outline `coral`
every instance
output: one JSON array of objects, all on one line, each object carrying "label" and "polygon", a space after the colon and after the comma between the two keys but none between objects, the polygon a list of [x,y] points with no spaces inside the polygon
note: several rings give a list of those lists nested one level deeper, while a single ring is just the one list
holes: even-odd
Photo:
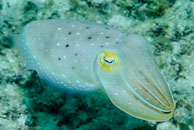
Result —
[{"label": "coral", "polygon": [[157,126],[157,130],[179,130],[180,128],[180,126],[177,126],[170,122],[163,122],[165,123],[161,123]]},{"label": "coral", "polygon": [[[0,128],[11,127],[29,127],[36,126],[42,129],[62,129],[66,130],[71,129],[87,130],[98,129],[157,129],[161,130],[168,129],[193,129],[194,123],[194,93],[194,59],[193,61],[194,53],[193,49],[194,47],[194,23],[194,0],[158,0],[160,1],[152,0],[107,0],[103,1],[91,0],[28,0],[0,0],[0,80]],[[96,92],[86,95],[72,95],[66,96],[57,94],[57,92],[51,90],[46,86],[41,84],[36,73],[31,71],[23,72],[24,65],[18,62],[19,56],[12,47],[11,42],[11,35],[21,32],[24,26],[33,20],[44,19],[54,19],[52,18],[73,19],[82,19],[111,25],[124,30],[129,33],[137,33],[143,35],[150,43],[157,61],[163,74],[168,81],[173,93],[175,99],[176,105],[175,113],[172,119],[166,122],[156,123],[136,119],[122,112],[113,106],[103,92]]]},{"label": "coral", "polygon": [[124,0],[126,1],[118,0],[120,1],[116,1],[116,5],[120,7],[120,11],[125,13],[123,14],[128,17],[132,17],[140,20],[144,20],[147,19],[160,17],[164,15],[166,10],[172,6],[174,4],[175,0],[171,1],[165,0],[133,0]]}]

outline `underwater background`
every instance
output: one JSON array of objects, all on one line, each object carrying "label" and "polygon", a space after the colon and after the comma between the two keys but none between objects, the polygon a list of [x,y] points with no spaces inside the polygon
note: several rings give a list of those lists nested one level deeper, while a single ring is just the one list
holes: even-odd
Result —
[{"label": "underwater background", "polygon": [[[0,0],[0,130],[13,129],[30,129],[53,130],[144,130],[194,130],[194,0]],[[33,21],[43,19],[75,19],[91,21],[109,25],[115,27],[128,33],[135,33],[143,36],[151,45],[155,57],[161,71],[168,81],[174,97],[176,104],[174,115],[170,120],[162,122],[156,122],[141,120],[133,117],[123,112],[114,106],[108,98],[106,94],[98,91],[86,95],[82,94],[67,96],[61,96],[58,92],[50,91],[47,86],[42,85],[36,72],[32,71],[23,72],[25,65],[20,62],[18,52],[13,48],[11,35],[20,33],[25,25]]]}]

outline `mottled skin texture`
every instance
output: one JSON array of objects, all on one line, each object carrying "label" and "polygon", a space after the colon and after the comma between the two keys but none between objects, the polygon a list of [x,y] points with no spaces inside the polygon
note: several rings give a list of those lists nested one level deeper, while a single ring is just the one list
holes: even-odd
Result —
[{"label": "mottled skin texture", "polygon": [[159,121],[166,120],[172,117],[174,106],[174,101],[167,83],[159,71],[147,44],[147,43],[141,36],[135,35],[127,35],[121,31],[108,26],[90,22],[71,20],[44,20],[30,23],[25,28],[23,33],[16,39],[16,43],[20,50],[22,51],[27,63],[27,69],[32,69],[37,71],[41,79],[56,87],[72,90],[88,91],[100,88],[104,88],[113,103],[119,108],[125,112],[142,119]]}]

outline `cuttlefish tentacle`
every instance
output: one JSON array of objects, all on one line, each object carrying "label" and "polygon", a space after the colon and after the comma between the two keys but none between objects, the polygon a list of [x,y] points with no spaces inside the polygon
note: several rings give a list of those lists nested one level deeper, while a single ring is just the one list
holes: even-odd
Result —
[{"label": "cuttlefish tentacle", "polygon": [[147,120],[161,121],[170,119],[173,115],[175,104],[169,87],[165,79],[160,72],[157,66],[156,62],[148,44],[142,37],[135,34],[127,35],[123,32],[112,27],[91,22],[72,20],[42,20],[40,21],[36,21],[31,23],[26,26],[22,34],[15,38],[15,44],[18,49],[25,58],[27,65],[27,69],[32,69],[38,72],[39,76],[44,82],[48,82],[52,86],[62,89],[81,92],[95,90],[100,88],[105,90],[113,104],[123,111],[136,117]]}]

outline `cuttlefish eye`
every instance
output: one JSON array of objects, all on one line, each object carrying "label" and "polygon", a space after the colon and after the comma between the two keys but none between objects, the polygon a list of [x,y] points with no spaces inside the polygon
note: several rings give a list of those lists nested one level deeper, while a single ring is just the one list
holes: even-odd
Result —
[{"label": "cuttlefish eye", "polygon": [[117,55],[116,53],[108,52],[102,52],[100,55],[99,62],[101,69],[104,69],[111,70],[118,66],[120,63],[120,59]]},{"label": "cuttlefish eye", "polygon": [[113,58],[109,58],[104,56],[103,59],[104,63],[107,65],[114,65],[115,63],[115,59]]}]

